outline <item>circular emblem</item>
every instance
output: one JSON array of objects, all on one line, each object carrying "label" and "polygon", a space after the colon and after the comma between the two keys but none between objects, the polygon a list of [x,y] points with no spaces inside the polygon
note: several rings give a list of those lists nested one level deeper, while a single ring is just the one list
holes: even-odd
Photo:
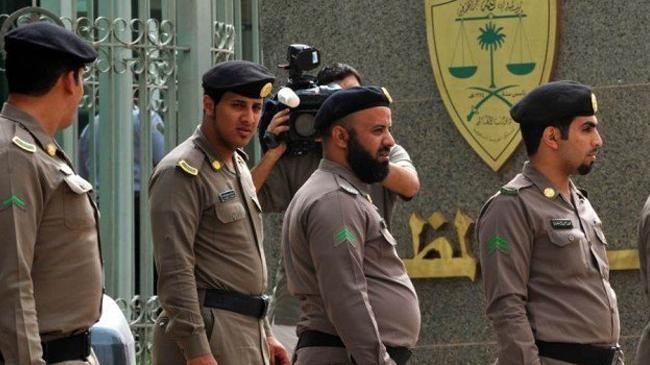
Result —
[{"label": "circular emblem", "polygon": [[591,96],[592,109],[594,114],[598,111],[598,107],[597,100],[595,94],[592,93]]},{"label": "circular emblem", "polygon": [[217,160],[213,160],[215,161],[212,161],[211,165],[214,170],[217,171],[221,169],[221,163]]},{"label": "circular emblem", "polygon": [[543,192],[544,196],[548,198],[553,198],[555,195],[555,190],[552,188],[545,188]]},{"label": "circular emblem", "polygon": [[392,103],[393,101],[392,97],[390,95],[385,87],[381,87],[381,89],[387,99],[388,99],[389,103]]},{"label": "circular emblem", "polygon": [[265,98],[263,97],[267,97],[271,92],[273,87],[272,84],[272,83],[268,82],[262,88],[260,92],[260,97]]},{"label": "circular emblem", "polygon": [[55,145],[53,144],[48,144],[46,148],[47,149],[47,153],[51,156],[55,156],[57,149]]}]

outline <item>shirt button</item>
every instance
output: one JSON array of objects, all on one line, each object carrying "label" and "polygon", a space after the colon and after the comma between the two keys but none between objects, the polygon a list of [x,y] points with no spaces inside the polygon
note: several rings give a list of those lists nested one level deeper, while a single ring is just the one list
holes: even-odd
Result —
[{"label": "shirt button", "polygon": [[575,238],[573,234],[570,234],[569,237],[569,241],[573,242]]}]

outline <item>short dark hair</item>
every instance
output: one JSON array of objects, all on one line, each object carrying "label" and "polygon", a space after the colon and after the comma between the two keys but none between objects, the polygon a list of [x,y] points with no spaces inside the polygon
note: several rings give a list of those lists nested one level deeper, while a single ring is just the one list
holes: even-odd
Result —
[{"label": "short dark hair", "polygon": [[218,90],[210,88],[205,87],[203,88],[204,92],[204,95],[206,95],[210,97],[213,101],[216,107],[222,97],[225,93],[225,90]]},{"label": "short dark hair", "polygon": [[360,73],[350,65],[342,63],[335,63],[323,67],[317,74],[317,83],[320,85],[327,85],[333,82],[339,81],[349,76],[353,75],[361,85],[362,79]]},{"label": "short dark hair", "polygon": [[538,150],[544,130],[548,127],[555,127],[560,130],[561,138],[564,140],[568,139],[570,126],[574,118],[552,122],[542,125],[537,125],[533,123],[528,124],[524,123],[520,124],[521,132],[526,148],[528,157],[536,154]]},{"label": "short dark hair", "polygon": [[36,51],[27,57],[17,56],[8,51],[5,62],[6,71],[9,93],[25,94],[31,96],[42,96],[52,89],[61,75],[71,71],[75,72],[75,78],[78,79],[79,72],[85,64],[72,61],[71,58],[63,56],[59,57],[53,57],[51,53],[45,54],[42,52]]},{"label": "short dark hair", "polygon": [[354,133],[354,131],[351,127],[347,121],[347,116],[335,121],[329,125],[326,129],[322,131],[321,137],[324,143],[325,142],[332,138],[331,134],[335,126],[340,126],[347,130],[348,130],[349,133],[351,129]]}]

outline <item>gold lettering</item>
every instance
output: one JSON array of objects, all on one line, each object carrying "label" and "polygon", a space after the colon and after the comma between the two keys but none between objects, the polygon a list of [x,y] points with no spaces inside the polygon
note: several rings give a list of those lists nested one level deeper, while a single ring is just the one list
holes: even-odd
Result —
[{"label": "gold lettering", "polygon": [[[427,221],[414,213],[410,216],[409,223],[411,232],[414,257],[410,259],[405,259],[404,263],[410,278],[433,278],[466,277],[473,281],[475,280],[477,271],[477,262],[471,253],[471,233],[474,221],[468,216],[458,209],[454,221],[454,226],[456,230],[459,250],[455,253],[451,242],[445,237],[438,237],[427,243],[421,250],[422,234],[426,226],[430,226],[435,231],[444,227],[448,222],[441,212],[434,212]],[[426,258],[431,256],[435,258]]]},{"label": "gold lettering", "polygon": [[[452,242],[446,237],[438,237],[432,240],[422,247],[425,240],[423,234],[427,226],[436,231],[444,228],[448,223],[444,215],[439,212],[434,212],[428,219],[424,219],[415,213],[412,213],[409,220],[414,256],[413,258],[403,260],[410,278],[439,278],[462,277],[475,281],[478,273],[478,262],[473,255],[471,242],[474,220],[458,208],[453,224],[457,235],[458,250],[454,250]],[[620,270],[635,270],[640,268],[638,251],[634,249],[623,249],[621,250],[608,250],[607,255],[611,271]]]}]

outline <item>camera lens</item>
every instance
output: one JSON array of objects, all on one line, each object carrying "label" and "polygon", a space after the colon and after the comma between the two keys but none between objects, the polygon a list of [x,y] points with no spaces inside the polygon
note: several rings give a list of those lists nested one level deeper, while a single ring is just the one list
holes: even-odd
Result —
[{"label": "camera lens", "polygon": [[300,113],[296,118],[294,123],[296,135],[297,134],[302,137],[310,137],[315,134],[315,130],[314,126],[315,122],[315,118],[313,114],[309,113]]}]

